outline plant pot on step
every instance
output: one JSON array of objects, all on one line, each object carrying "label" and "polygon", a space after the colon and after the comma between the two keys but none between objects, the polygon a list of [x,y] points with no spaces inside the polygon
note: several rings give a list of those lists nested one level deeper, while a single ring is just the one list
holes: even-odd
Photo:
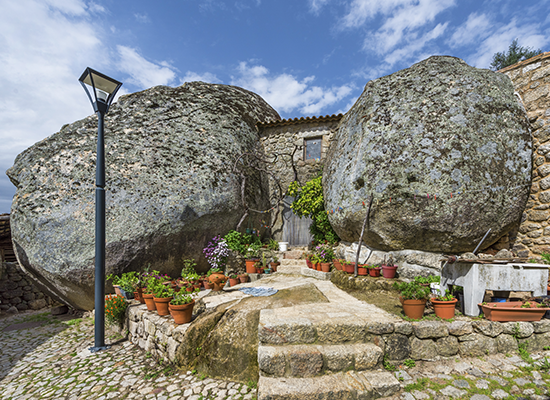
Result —
[{"label": "plant pot on step", "polygon": [[450,319],[455,317],[455,306],[458,300],[459,299],[455,299],[448,301],[443,301],[432,299],[430,300],[433,306],[435,314],[439,317],[443,319]]},{"label": "plant pot on step", "polygon": [[368,274],[368,269],[364,267],[360,266],[358,268],[358,275],[361,276],[367,276]]},{"label": "plant pot on step", "polygon": [[243,275],[239,275],[239,277],[240,283],[244,283],[248,282],[249,278],[249,276],[245,274],[241,274]]},{"label": "plant pot on step", "polygon": [[340,260],[339,259],[335,259],[333,262],[333,264],[336,270],[342,270],[342,265]]},{"label": "plant pot on step", "polygon": [[383,265],[382,268],[382,273],[383,277],[387,279],[391,279],[395,278],[397,268],[399,267],[395,265],[393,266],[387,265]]},{"label": "plant pot on step", "polygon": [[192,300],[192,302],[187,304],[179,305],[175,305],[169,304],[169,310],[176,324],[183,324],[191,322],[192,316],[193,308],[195,304],[195,300]]},{"label": "plant pot on step", "polygon": [[280,262],[272,262],[271,261],[270,266],[273,272],[277,272],[277,268],[280,264]]},{"label": "plant pot on step", "polygon": [[256,273],[256,265],[255,265],[258,260],[259,259],[246,259],[245,261],[246,269],[246,273]]},{"label": "plant pot on step", "polygon": [[344,269],[345,272],[349,274],[354,274],[355,270],[355,263],[350,263],[352,264],[347,264],[343,265]]},{"label": "plant pot on step", "polygon": [[374,267],[369,269],[369,275],[372,277],[380,277],[381,269],[380,267]]},{"label": "plant pot on step", "polygon": [[156,311],[156,305],[153,298],[153,294],[150,294],[144,293],[143,296],[148,311]]},{"label": "plant pot on step", "polygon": [[229,278],[229,283],[230,287],[235,286],[240,283],[240,280],[237,278]]},{"label": "plant pot on step", "polygon": [[168,306],[169,306],[169,303],[172,299],[172,297],[160,298],[153,297],[156,307],[157,312],[159,316],[163,316],[168,315],[170,314]]},{"label": "plant pot on step", "polygon": [[320,263],[321,269],[321,271],[326,273],[330,272],[330,265],[331,267],[330,263]]},{"label": "plant pot on step", "polygon": [[212,290],[215,291],[221,291],[223,288],[227,280],[227,278],[224,274],[220,273],[214,273],[209,276],[209,281],[213,286]]},{"label": "plant pot on step", "polygon": [[402,304],[404,313],[406,316],[412,319],[421,319],[423,316],[427,300],[426,299],[418,300],[413,299],[405,300],[400,297],[400,300]]},{"label": "plant pot on step", "polygon": [[138,301],[142,304],[145,304],[145,300],[143,298],[143,288],[139,287],[134,293],[134,299]]}]

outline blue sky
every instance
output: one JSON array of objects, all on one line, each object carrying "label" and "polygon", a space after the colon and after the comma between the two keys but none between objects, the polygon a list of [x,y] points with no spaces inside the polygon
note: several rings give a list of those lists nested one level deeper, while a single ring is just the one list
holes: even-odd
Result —
[{"label": "blue sky", "polygon": [[369,80],[400,70],[432,55],[450,55],[462,58],[473,67],[488,68],[494,52],[506,50],[513,39],[518,37],[520,45],[550,51],[550,0],[492,0],[239,0],[229,1],[207,0],[94,0],[0,0],[0,172],[0,213],[8,212],[15,189],[5,174],[19,152],[59,130],[61,126],[92,114],[92,108],[77,78],[89,66],[123,82],[122,93],[136,92],[157,85],[179,86],[186,81],[200,80],[208,82],[237,85],[258,93],[285,118],[346,112],[356,100]]}]

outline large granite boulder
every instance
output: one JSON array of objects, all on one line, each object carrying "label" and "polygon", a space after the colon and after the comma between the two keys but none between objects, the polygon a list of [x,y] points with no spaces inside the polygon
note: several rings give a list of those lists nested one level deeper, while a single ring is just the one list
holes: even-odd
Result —
[{"label": "large granite boulder", "polygon": [[[181,258],[195,258],[205,270],[206,264],[202,250],[211,238],[235,228],[244,211],[241,195],[241,176],[231,170],[236,158],[246,152],[259,151],[259,138],[255,123],[280,119],[279,115],[258,95],[237,87],[193,82],[174,88],[161,86],[121,97],[106,117],[106,274],[140,269],[149,265],[175,277],[182,271]],[[94,229],[95,169],[97,118],[92,116],[63,127],[61,131],[34,145],[19,155],[7,173],[17,189],[11,212],[12,238],[19,263],[58,299],[79,309],[92,309],[94,304]],[[243,171],[247,178],[245,196],[251,208],[264,209],[269,207],[266,178],[254,170]]]},{"label": "large granite boulder", "polygon": [[526,112],[516,97],[510,80],[507,76],[487,70],[472,68],[456,57],[429,57],[409,68],[369,82],[360,98],[342,120],[330,149],[323,179],[325,204],[332,226],[343,240],[353,242],[358,240],[366,213],[369,195],[375,195],[364,237],[366,245],[383,250],[413,249],[427,251],[459,252],[472,251],[488,229],[493,229],[484,243],[487,247],[519,223],[530,191],[532,145]]}]

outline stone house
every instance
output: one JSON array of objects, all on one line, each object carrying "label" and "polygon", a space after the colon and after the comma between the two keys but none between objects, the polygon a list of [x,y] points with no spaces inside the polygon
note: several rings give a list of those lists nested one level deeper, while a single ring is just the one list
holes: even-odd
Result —
[{"label": "stone house", "polygon": [[507,248],[512,248],[521,256],[539,255],[543,252],[550,253],[550,225],[548,219],[550,215],[550,51],[498,71],[510,77],[517,93],[523,102],[532,128],[533,148],[533,177],[530,198],[527,203],[523,217],[517,233],[513,232],[507,237],[502,238],[496,247]]},{"label": "stone house", "polygon": [[[292,245],[308,245],[312,239],[308,229],[311,223],[309,218],[300,218],[293,214],[290,205],[293,199],[284,195],[290,184],[294,181],[303,184],[321,172],[334,134],[343,115],[337,115],[288,119],[258,124],[261,143],[273,173],[269,178],[270,198],[272,209],[265,213],[256,213],[252,217],[255,225],[271,225],[274,238],[279,241],[288,242]],[[274,177],[278,179],[278,184]]]}]

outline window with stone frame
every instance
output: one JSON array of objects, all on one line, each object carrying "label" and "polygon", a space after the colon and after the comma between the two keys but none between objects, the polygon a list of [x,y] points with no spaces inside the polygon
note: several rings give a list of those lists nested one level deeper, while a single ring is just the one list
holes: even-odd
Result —
[{"label": "window with stone frame", "polygon": [[308,138],[304,139],[304,160],[317,159],[321,159],[322,149],[322,137],[317,137],[313,138]]}]

